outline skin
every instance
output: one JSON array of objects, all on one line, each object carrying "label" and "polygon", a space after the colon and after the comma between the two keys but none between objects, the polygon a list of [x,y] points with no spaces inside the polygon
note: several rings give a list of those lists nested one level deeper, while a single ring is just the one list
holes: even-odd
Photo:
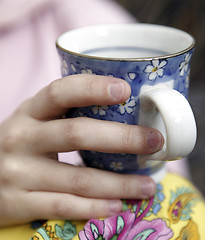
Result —
[{"label": "skin", "polygon": [[67,112],[69,108],[82,106],[97,105],[109,105],[121,103],[129,98],[131,90],[128,84],[124,80],[108,77],[85,75],[76,75],[56,80],[41,90],[33,97],[22,103],[11,116],[0,125],[0,226],[20,224],[39,219],[66,219],[70,220],[81,219],[86,219],[112,215],[120,212],[123,203],[118,199],[149,198],[156,192],[156,186],[152,179],[145,176],[125,175],[89,168],[80,167],[58,162],[58,153],[84,149],[97,151],[123,153],[146,154],[152,153],[161,149],[164,143],[162,135],[156,130],[138,126],[131,126],[119,123],[97,120],[86,118],[64,119],[60,117]]}]

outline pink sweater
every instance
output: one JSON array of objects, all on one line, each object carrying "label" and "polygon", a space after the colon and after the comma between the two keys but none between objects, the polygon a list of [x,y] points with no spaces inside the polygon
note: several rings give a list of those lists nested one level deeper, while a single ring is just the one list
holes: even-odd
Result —
[{"label": "pink sweater", "polygon": [[[0,97],[1,110],[0,117],[0,121],[12,113],[17,106],[25,99],[35,94],[40,89],[54,80],[60,77],[60,64],[55,45],[55,41],[58,35],[65,31],[74,28],[91,24],[103,23],[126,22],[135,21],[127,12],[117,5],[109,0],[59,0],[55,1],[47,0],[40,0],[34,5],[33,1],[17,0],[14,1],[8,0],[7,5],[2,7],[1,4],[5,5],[4,1],[0,2],[0,8],[7,18],[6,20],[0,20],[0,74],[1,78]],[[22,16],[14,13],[18,10],[24,9]],[[11,9],[11,1],[16,6]],[[23,5],[25,1],[27,4]]]},{"label": "pink sweater", "polygon": [[[2,0],[0,3],[0,75],[1,82],[0,93],[0,122],[12,113],[21,102],[37,93],[40,89],[54,80],[61,77],[60,70],[60,64],[55,45],[56,38],[63,32],[73,28],[94,24],[105,23],[109,23],[132,22],[136,21],[128,12],[111,0],[37,0],[33,1],[23,0]],[[186,166],[181,162],[169,164],[171,170],[187,176]],[[76,163],[81,160],[75,152],[65,156],[61,154],[61,160]]]},{"label": "pink sweater", "polygon": [[[12,113],[21,102],[37,93],[40,89],[54,80],[61,77],[59,57],[56,50],[55,43],[56,38],[63,32],[73,28],[94,24],[103,23],[135,22],[134,18],[120,6],[110,0],[37,0],[33,1],[21,0],[9,0],[0,2],[0,74],[1,78],[0,97],[0,122]],[[68,155],[61,154],[61,160],[70,162],[75,163],[80,161],[79,157],[75,152]]]}]

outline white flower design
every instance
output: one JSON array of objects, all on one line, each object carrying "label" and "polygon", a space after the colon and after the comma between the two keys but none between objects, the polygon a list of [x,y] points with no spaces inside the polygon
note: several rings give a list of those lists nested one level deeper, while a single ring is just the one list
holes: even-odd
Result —
[{"label": "white flower design", "polygon": [[189,69],[187,76],[186,75],[185,85],[187,89],[189,87],[190,77],[190,71]]},{"label": "white flower design", "polygon": [[131,98],[130,98],[126,101],[120,104],[118,104],[117,112],[121,112],[119,113],[123,115],[123,113],[124,115],[126,111],[128,114],[131,114],[134,110],[135,105],[136,107],[136,103],[134,99],[133,98],[132,96]]},{"label": "white flower design", "polygon": [[91,165],[92,167],[100,169],[104,169],[104,165],[98,161],[96,160],[97,161],[93,161]]},{"label": "white flower design", "polygon": [[106,114],[106,110],[110,109],[108,108],[110,107],[106,106],[97,105],[91,108],[91,109],[94,115],[100,114],[98,115],[102,116],[105,116]]},{"label": "white flower design", "polygon": [[133,72],[129,72],[128,75],[129,79],[133,81],[137,76],[137,74]]},{"label": "white flower design", "polygon": [[111,162],[109,166],[110,168],[116,171],[119,170],[123,170],[123,166],[122,162]]},{"label": "white flower design", "polygon": [[106,75],[109,77],[114,77],[114,75],[110,74]]},{"label": "white flower design", "polygon": [[144,68],[144,72],[149,74],[149,80],[153,81],[158,77],[156,76],[162,77],[164,73],[164,68],[167,64],[167,62],[168,61],[164,60],[160,62],[157,58],[156,60],[152,60],[151,63],[152,64],[147,65],[145,69]]},{"label": "white flower design", "polygon": [[185,60],[182,62],[181,63],[179,67],[180,75],[181,76],[182,76],[187,72],[189,63],[192,55],[189,53],[187,53],[185,57]]},{"label": "white flower design", "polygon": [[71,65],[71,69],[76,73],[76,69],[74,65],[73,64],[69,64]]},{"label": "white flower design", "polygon": [[82,69],[81,72],[83,74],[89,74],[94,75],[96,73],[92,73],[94,72],[90,69],[88,68],[84,69]]},{"label": "white flower design", "polygon": [[86,117],[87,115],[82,112],[76,112],[78,113],[74,116],[77,117]]},{"label": "white flower design", "polygon": [[63,76],[67,76],[68,74],[68,67],[67,63],[63,58],[62,63],[62,74]]}]

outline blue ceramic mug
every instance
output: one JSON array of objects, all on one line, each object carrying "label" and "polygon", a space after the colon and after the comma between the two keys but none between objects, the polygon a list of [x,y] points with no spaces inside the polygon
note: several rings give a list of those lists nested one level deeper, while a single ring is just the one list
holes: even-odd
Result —
[{"label": "blue ceramic mug", "polygon": [[127,101],[117,105],[109,106],[93,106],[73,109],[68,117],[79,117],[81,116],[104,120],[116,121],[121,123],[147,126],[155,128],[162,132],[164,136],[165,142],[163,149],[156,153],[148,155],[122,154],[116,154],[87,151],[80,151],[84,161],[87,166],[100,168],[121,173],[131,173],[151,175],[160,170],[166,160],[180,159],[186,156],[193,150],[196,140],[196,126],[194,116],[187,99],[189,83],[190,65],[190,60],[194,50],[195,42],[192,36],[187,33],[177,29],[164,26],[148,24],[137,24],[126,24],[102,25],[92,26],[76,29],[62,34],[57,40],[56,44],[61,59],[63,76],[85,73],[117,77],[125,80],[130,84],[132,92],[130,97]]}]

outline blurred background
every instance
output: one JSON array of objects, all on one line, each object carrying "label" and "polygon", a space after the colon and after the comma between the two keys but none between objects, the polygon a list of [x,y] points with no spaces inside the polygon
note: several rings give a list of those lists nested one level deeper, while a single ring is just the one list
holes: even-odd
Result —
[{"label": "blurred background", "polygon": [[198,137],[196,147],[189,157],[190,170],[191,172],[193,182],[205,196],[205,0],[114,0],[122,5],[138,19],[138,21],[145,23],[151,23],[165,25],[175,27],[183,30],[194,36],[196,40],[196,47],[195,52],[192,58],[191,67],[191,76],[189,96],[189,100],[196,118],[198,130]]}]

